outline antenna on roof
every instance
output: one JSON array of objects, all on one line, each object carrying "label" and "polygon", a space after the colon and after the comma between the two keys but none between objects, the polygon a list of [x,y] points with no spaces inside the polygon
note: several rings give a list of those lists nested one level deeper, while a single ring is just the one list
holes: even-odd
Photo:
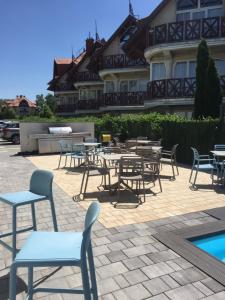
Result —
[{"label": "antenna on roof", "polygon": [[95,19],[95,37],[96,41],[100,41],[100,37],[99,37],[97,25],[97,21]]},{"label": "antenna on roof", "polygon": [[72,55],[72,62],[73,62],[75,58],[73,50],[73,45],[71,45]]},{"label": "antenna on roof", "polygon": [[132,0],[129,0],[129,15],[133,16],[134,18],[134,12],[133,7],[131,1]]}]

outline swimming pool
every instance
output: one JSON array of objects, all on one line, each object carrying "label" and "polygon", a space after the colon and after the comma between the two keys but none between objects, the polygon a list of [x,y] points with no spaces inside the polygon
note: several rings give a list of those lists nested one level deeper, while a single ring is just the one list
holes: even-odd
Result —
[{"label": "swimming pool", "polygon": [[211,235],[207,237],[202,237],[189,240],[197,247],[211,255],[215,257],[221,261],[225,262],[225,234],[224,232],[222,233],[218,233]]}]

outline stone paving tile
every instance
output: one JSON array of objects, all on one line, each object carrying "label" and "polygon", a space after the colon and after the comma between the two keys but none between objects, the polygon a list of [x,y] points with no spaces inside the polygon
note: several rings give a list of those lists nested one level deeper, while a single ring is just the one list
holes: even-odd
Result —
[{"label": "stone paving tile", "polygon": [[[224,287],[200,271],[194,266],[159,242],[152,235],[156,232],[211,222],[213,218],[202,212],[202,196],[206,197],[206,205],[213,207],[216,198],[220,207],[224,202],[216,193],[213,200],[211,191],[203,192],[188,192],[189,201],[196,211],[191,211],[186,199],[179,190],[173,189],[176,183],[182,191],[186,178],[186,170],[181,170],[183,178],[179,177],[176,182],[165,183],[167,192],[154,199],[147,199],[146,204],[136,210],[121,210],[102,204],[102,211],[108,217],[104,222],[102,216],[93,229],[93,242],[96,271],[100,300],[134,300],[144,299],[161,300],[187,300],[204,299],[215,300],[225,299]],[[82,230],[85,212],[91,201],[85,201],[81,203],[74,203],[71,198],[71,186],[60,184],[60,179],[69,178],[63,169],[55,174],[55,181],[61,186],[54,184],[54,195],[58,222],[60,230]],[[0,153],[0,160],[2,171],[0,175],[0,193],[26,189],[29,183],[29,178],[35,167],[25,158],[18,156],[9,156],[9,153]],[[66,268],[54,273],[42,284],[48,286],[56,286],[79,287],[81,283],[79,268]],[[38,228],[46,230],[52,230],[49,206],[45,203],[40,203],[37,210]],[[11,265],[11,255],[5,249],[0,246],[0,291],[1,289],[1,278],[10,271],[7,267]],[[0,231],[9,229],[11,225],[11,211],[7,206],[0,203]],[[57,295],[37,294],[33,299],[56,300],[83,299],[83,295]],[[27,226],[31,221],[30,208],[19,209],[18,224]],[[44,268],[35,270],[35,278],[42,278],[51,273],[53,269]],[[17,275],[23,280],[27,281],[27,270],[20,268]],[[22,245],[28,234],[19,235],[19,244]],[[17,300],[25,300],[25,292],[18,294]],[[46,162],[46,157],[36,157],[42,167],[43,158]],[[73,185],[80,175],[72,175]],[[149,214],[150,210],[154,211],[154,220]],[[60,187],[68,189],[68,195]],[[169,208],[174,214],[167,215]],[[50,156],[48,161],[52,162],[54,156]],[[50,166],[47,159],[46,167]],[[129,223],[124,224],[124,218]],[[110,218],[112,224],[107,223]],[[90,187],[94,187],[94,181]]]},{"label": "stone paving tile", "polygon": [[164,293],[172,300],[195,300],[200,299],[204,297],[204,294],[202,293],[196,288],[193,285],[189,284],[190,285],[186,285],[166,292]]}]

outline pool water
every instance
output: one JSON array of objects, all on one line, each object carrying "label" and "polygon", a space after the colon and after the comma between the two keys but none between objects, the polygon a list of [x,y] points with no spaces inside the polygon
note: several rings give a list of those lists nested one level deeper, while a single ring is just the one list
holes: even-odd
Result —
[{"label": "pool water", "polygon": [[192,239],[191,242],[196,246],[202,250],[213,256],[222,261],[225,262],[225,233],[220,233],[212,236],[196,239]]}]

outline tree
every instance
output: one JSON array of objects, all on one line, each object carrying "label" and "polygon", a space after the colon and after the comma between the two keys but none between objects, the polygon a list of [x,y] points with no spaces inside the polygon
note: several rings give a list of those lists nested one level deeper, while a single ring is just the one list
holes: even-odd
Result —
[{"label": "tree", "polygon": [[43,106],[45,103],[45,99],[43,95],[43,94],[39,95],[36,95],[36,103],[37,107],[41,110]]},{"label": "tree", "polygon": [[40,113],[40,117],[43,118],[52,118],[53,116],[53,114],[51,110],[47,104],[45,102],[41,109]]},{"label": "tree", "polygon": [[48,93],[45,97],[46,103],[54,114],[56,110],[56,100],[55,96],[49,93],[49,95]]},{"label": "tree", "polygon": [[206,75],[208,66],[209,58],[209,53],[207,44],[205,40],[202,40],[199,45],[198,48],[197,57],[196,78],[196,89],[194,103],[194,118],[199,119],[199,118],[203,118],[205,115],[205,99],[206,79]]},{"label": "tree", "polygon": [[222,95],[220,81],[214,61],[212,58],[209,58],[208,65],[206,73],[205,97],[205,109],[204,113],[205,117],[209,116],[215,118],[219,118],[220,116],[220,108],[222,101]]}]

